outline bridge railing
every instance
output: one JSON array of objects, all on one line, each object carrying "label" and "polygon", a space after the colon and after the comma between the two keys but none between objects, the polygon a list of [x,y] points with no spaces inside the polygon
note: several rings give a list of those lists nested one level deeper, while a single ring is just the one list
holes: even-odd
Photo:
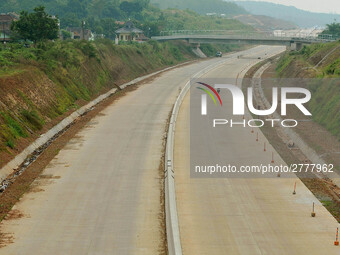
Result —
[{"label": "bridge railing", "polygon": [[247,34],[247,32],[239,30],[170,30],[168,31],[162,31],[160,32],[160,36],[166,36],[185,35],[222,35],[241,34]]},{"label": "bridge railing", "polygon": [[335,41],[339,39],[338,36],[323,34],[315,34],[299,32],[282,31],[278,32],[269,31],[267,32],[251,32],[235,30],[172,30],[168,31],[161,31],[160,34],[161,37],[167,37],[182,38],[186,36],[198,37],[217,36],[228,36],[228,38],[253,39],[279,39],[286,40],[290,38],[295,39],[300,39],[314,41]]}]

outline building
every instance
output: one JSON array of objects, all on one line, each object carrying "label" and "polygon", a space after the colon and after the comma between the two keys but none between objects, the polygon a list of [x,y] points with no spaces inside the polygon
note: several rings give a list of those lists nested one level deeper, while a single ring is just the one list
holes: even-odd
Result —
[{"label": "building", "polygon": [[143,31],[135,27],[132,21],[129,21],[124,24],[124,27],[121,28],[115,31],[116,33],[116,39],[118,39],[120,41],[142,41],[146,40],[146,38],[143,34]]},{"label": "building", "polygon": [[[94,38],[94,34],[88,29],[83,29],[83,31],[82,32],[82,28],[78,27],[74,27],[72,28],[67,28],[66,30],[71,33],[71,39],[83,39],[88,41],[92,41],[96,38]],[[83,32],[84,30],[84,35],[82,34]]]},{"label": "building", "polygon": [[13,12],[11,13],[4,14],[6,13],[4,13],[0,14],[0,30],[1,32],[0,37],[0,41],[10,41],[10,39],[11,29],[10,29],[12,22],[17,20],[19,19],[19,15]]},{"label": "building", "polygon": [[115,21],[115,24],[118,25],[124,25],[126,23],[123,21]]}]

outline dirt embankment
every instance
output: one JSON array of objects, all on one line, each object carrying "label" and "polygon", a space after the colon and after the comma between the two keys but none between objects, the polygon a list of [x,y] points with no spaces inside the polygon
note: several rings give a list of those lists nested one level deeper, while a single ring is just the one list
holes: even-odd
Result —
[{"label": "dirt embankment", "polygon": [[[275,70],[279,78],[305,78],[303,84],[299,85],[305,87],[312,93],[312,97],[308,105],[308,107],[312,114],[313,121],[318,124],[327,131],[332,134],[335,141],[340,141],[340,58],[340,40],[338,42],[306,46],[299,52],[291,52],[286,54],[278,63]],[[340,164],[337,165],[340,169]]]},{"label": "dirt embankment", "polygon": [[[294,130],[303,140],[312,149],[327,163],[333,164],[336,172],[340,173],[340,142],[336,132],[333,130],[340,130],[340,119],[335,115],[340,113],[340,94],[339,87],[334,86],[337,83],[328,83],[325,78],[326,82],[318,83],[318,88],[312,90],[312,99],[308,107],[313,114],[313,118],[308,118],[299,111],[293,107],[289,107],[286,119],[293,119],[300,120],[298,125]],[[299,83],[299,87],[305,87],[311,90],[310,83],[312,78],[321,77],[327,78],[331,81],[337,81],[337,76],[338,68],[327,73],[329,69],[337,65],[340,57],[340,43],[332,43],[332,44],[310,46],[312,49],[305,48],[304,51],[297,53],[287,53],[280,58],[271,60],[271,66],[262,74],[262,87],[265,97],[272,103],[272,87],[278,85],[278,83],[273,84],[272,78],[307,78],[305,82]],[[326,177],[322,178],[308,177],[301,175],[299,177],[304,183],[333,215],[340,223],[340,189]],[[287,142],[276,129],[263,127],[262,131],[271,142],[280,155],[288,164],[307,163],[311,163],[307,157],[297,148],[287,146]],[[251,78],[260,66],[256,66],[247,73],[246,77]],[[327,123],[332,123],[331,127],[320,121],[320,118]]]},{"label": "dirt embankment", "polygon": [[[311,118],[304,116],[299,110],[294,107],[289,109],[287,118],[303,120],[299,124],[296,131],[310,147],[316,151],[325,161],[334,164],[336,170],[340,173],[340,78],[340,41],[332,43],[312,45],[304,48],[299,52],[287,53],[280,59],[274,62],[270,68],[264,73],[263,78],[272,78],[277,77],[282,79],[291,78],[306,78],[299,82],[299,87],[304,87],[311,91],[312,97],[307,106],[312,114]],[[271,103],[271,87],[270,82],[263,85],[265,95]]]},{"label": "dirt embankment", "polygon": [[16,50],[12,49],[0,50],[0,57],[6,56],[6,63],[12,61],[10,65],[5,66],[4,61],[0,61],[0,168],[6,164],[40,135],[45,132],[65,117],[92,99],[114,87],[140,76],[180,62],[195,58],[189,45],[168,43],[161,44],[156,42],[147,43],[140,45],[135,44],[118,46],[109,41],[102,41],[91,43],[79,42],[59,42],[49,45],[47,49],[24,49]]}]

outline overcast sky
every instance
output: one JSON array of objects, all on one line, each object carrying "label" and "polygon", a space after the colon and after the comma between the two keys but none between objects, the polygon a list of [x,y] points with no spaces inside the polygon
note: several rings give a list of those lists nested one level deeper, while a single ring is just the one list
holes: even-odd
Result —
[{"label": "overcast sky", "polygon": [[294,6],[300,9],[301,9],[314,12],[331,13],[335,13],[340,14],[340,0],[254,0],[257,1],[262,1],[276,3],[290,6]]}]

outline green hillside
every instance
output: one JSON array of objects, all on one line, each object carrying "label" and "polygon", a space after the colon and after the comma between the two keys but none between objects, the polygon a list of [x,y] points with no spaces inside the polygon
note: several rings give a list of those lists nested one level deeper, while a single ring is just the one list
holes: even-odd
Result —
[{"label": "green hillside", "polygon": [[[249,25],[245,25],[239,21],[217,17],[208,17],[189,10],[162,10],[150,4],[149,0],[135,0],[131,1],[113,0],[58,0],[54,1],[50,0],[1,0],[0,7],[1,12],[19,12],[23,10],[31,11],[35,6],[42,5],[46,6],[46,11],[52,15],[57,15],[60,20],[61,28],[72,27],[80,27],[82,19],[86,21],[85,26],[98,34],[103,34],[108,38],[114,39],[115,35],[114,31],[120,27],[115,21],[124,21],[131,19],[137,26],[143,30],[147,36],[158,35],[160,31],[164,30],[179,29],[219,29],[226,30],[230,29],[247,30],[253,30]],[[233,11],[236,7],[235,12],[245,12],[234,4],[229,4],[221,2],[223,6],[227,6],[227,10]]]},{"label": "green hillside", "polygon": [[228,2],[221,0],[165,0],[151,0],[151,3],[162,9],[171,8],[184,9],[188,9],[193,10],[201,14],[211,13],[224,14],[228,16],[232,16],[240,14],[246,14],[247,12],[244,8],[240,7],[234,3]]},{"label": "green hillside", "polygon": [[233,17],[233,18],[238,20],[245,24],[251,25],[252,26],[256,29],[264,31],[273,30],[283,30],[298,29],[297,25],[292,22],[267,16],[261,15],[256,15],[247,14],[243,15],[238,15]]},{"label": "green hillside", "polygon": [[231,19],[226,19],[214,16],[210,17],[200,15],[193,11],[187,10],[170,9],[162,10],[160,17],[153,20],[153,21],[158,23],[164,30],[226,30],[241,30],[250,31],[254,30],[250,25],[246,25],[237,20]]},{"label": "green hillside", "polygon": [[312,93],[312,98],[309,104],[309,107],[313,115],[313,119],[325,127],[340,140],[340,78],[340,41],[336,42],[323,44],[314,44],[309,46],[305,46],[301,51],[297,52],[286,53],[284,57],[282,57],[276,69],[279,77],[284,78],[296,77],[315,78],[308,84],[308,88]]},{"label": "green hillside", "polygon": [[90,42],[75,40],[50,42],[46,43],[44,48],[26,48],[18,44],[13,44],[5,49],[1,44],[0,47],[0,167],[3,163],[1,159],[15,154],[16,149],[28,139],[35,139],[39,133],[44,131],[45,126],[66,113],[70,113],[90,100],[117,85],[153,71],[188,60],[196,58],[190,45],[182,43],[159,43],[153,40],[143,44],[114,45],[112,41],[105,39]]},{"label": "green hillside", "polygon": [[298,27],[292,22],[286,20],[278,19],[269,16],[257,15],[253,15],[247,12],[244,8],[239,6],[232,2],[228,2],[221,0],[211,0],[207,1],[201,0],[151,0],[151,3],[158,7],[162,9],[170,8],[174,8],[186,10],[192,10],[198,13],[205,15],[209,13],[212,14],[216,14],[216,16],[221,16],[221,14],[225,14],[225,17],[236,19],[243,23],[254,27],[255,29],[264,31],[276,29],[294,29]]}]

